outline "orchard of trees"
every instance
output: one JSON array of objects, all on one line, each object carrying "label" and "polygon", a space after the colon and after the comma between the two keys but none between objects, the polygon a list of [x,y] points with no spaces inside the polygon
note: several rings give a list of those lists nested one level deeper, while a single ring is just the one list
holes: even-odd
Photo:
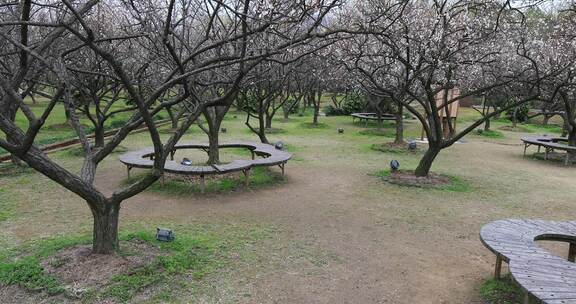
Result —
[{"label": "orchard of trees", "polygon": [[[378,112],[390,111],[397,116],[396,143],[403,143],[402,120],[406,112],[412,114],[422,126],[428,140],[428,148],[413,173],[417,176],[427,176],[437,156],[471,131],[504,112],[531,105],[562,116],[570,145],[576,145],[576,38],[576,5],[542,1],[482,0],[258,0],[171,0],[153,1],[109,0],[79,0],[0,1],[0,147],[12,155],[13,162],[31,167],[82,198],[90,209],[94,218],[93,252],[107,254],[118,249],[118,218],[122,202],[146,189],[163,175],[164,164],[173,147],[191,126],[199,124],[210,142],[209,163],[219,163],[218,136],[223,118],[232,107],[245,112],[245,124],[264,144],[269,142],[265,132],[273,128],[273,118],[283,114],[284,120],[306,109],[313,109],[312,124],[319,124],[322,97],[332,101],[332,110],[346,112],[346,104],[365,102]],[[94,185],[98,165],[116,149],[134,129],[144,126],[154,147],[154,168],[136,182],[107,195]],[[80,172],[72,172],[44,153],[36,142],[45,122],[62,104],[68,121],[82,145],[84,159]],[[452,103],[469,96],[482,97],[486,102],[480,118],[447,138],[443,135],[441,117]],[[111,137],[104,138],[104,125],[109,118],[120,113],[129,113],[130,117]],[[169,113],[174,133],[167,139],[162,140],[154,119],[164,111]],[[42,113],[34,112],[25,100],[46,99]],[[93,126],[94,141],[80,122],[80,116],[87,117]],[[26,126],[15,123],[18,112],[27,119]],[[461,94],[454,98],[445,92],[458,87]],[[439,105],[436,100],[439,93],[444,97]]]}]

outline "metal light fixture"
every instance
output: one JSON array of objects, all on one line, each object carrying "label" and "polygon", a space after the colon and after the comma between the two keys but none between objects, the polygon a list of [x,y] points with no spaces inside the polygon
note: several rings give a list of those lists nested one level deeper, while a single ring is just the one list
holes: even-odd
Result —
[{"label": "metal light fixture", "polygon": [[183,158],[182,162],[181,160],[181,165],[188,166],[192,166],[192,162],[191,160],[187,158]]},{"label": "metal light fixture", "polygon": [[282,141],[278,141],[280,142],[275,143],[275,148],[278,150],[283,150],[284,148],[284,143]]},{"label": "metal light fixture", "polygon": [[416,141],[412,140],[410,141],[409,141],[408,145],[408,149],[411,151],[415,151],[417,149],[417,145]]},{"label": "metal light fixture", "polygon": [[339,134],[340,134],[344,133],[344,129],[342,128],[338,128],[337,130]]},{"label": "metal light fixture", "polygon": [[399,161],[395,160],[392,160],[390,163],[390,167],[392,172],[397,172],[399,170],[400,166],[400,165]]},{"label": "metal light fixture", "polygon": [[173,241],[175,237],[173,231],[169,229],[163,228],[157,228],[157,231],[156,238],[158,241],[169,242]]},{"label": "metal light fixture", "polygon": [[227,132],[227,128],[221,128],[221,133],[226,133]]}]

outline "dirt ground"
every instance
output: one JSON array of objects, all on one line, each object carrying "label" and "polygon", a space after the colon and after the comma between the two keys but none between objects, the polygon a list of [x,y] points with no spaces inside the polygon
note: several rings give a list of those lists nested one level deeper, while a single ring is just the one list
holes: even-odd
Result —
[{"label": "dirt ground", "polygon": [[[366,147],[382,138],[359,136],[351,129],[341,136],[329,128],[310,141],[298,135],[286,135],[282,139],[296,147],[295,159],[287,165],[286,182],[277,186],[226,194],[209,194],[186,197],[178,197],[146,192],[128,200],[123,205],[121,223],[158,222],[186,223],[191,222],[250,222],[274,226],[278,233],[266,248],[258,248],[260,259],[251,265],[240,265],[225,274],[215,276],[213,292],[199,300],[203,303],[481,303],[479,287],[492,273],[494,257],[480,242],[478,236],[481,226],[489,221],[507,217],[564,220],[574,219],[576,169],[559,164],[523,158],[518,133],[506,133],[506,139],[493,141],[474,136],[442,153],[434,166],[435,172],[456,176],[468,183],[470,191],[455,192],[404,187],[385,183],[371,173],[387,168],[391,159],[398,158],[403,168],[414,168],[419,156],[384,154]],[[98,177],[98,186],[111,191],[125,178],[125,169],[112,159],[105,164]],[[76,200],[66,215],[69,224],[89,228],[89,211]],[[64,224],[56,224],[50,228],[18,225],[25,217],[17,222],[3,236],[41,236],[46,229],[60,229]],[[301,252],[294,244],[304,244],[318,254],[318,258],[303,260],[293,257]],[[34,217],[37,212],[56,221],[63,216],[39,211],[30,211],[27,218]]]},{"label": "dirt ground", "polygon": [[[226,196],[208,196],[180,199],[168,198],[157,195],[142,195],[130,200],[124,207],[125,216],[135,220],[157,214],[184,221],[195,218],[212,219],[258,220],[275,224],[285,233],[294,238],[310,241],[336,258],[324,265],[319,273],[306,273],[306,268],[270,269],[247,284],[251,297],[244,302],[251,303],[480,303],[478,287],[491,274],[493,257],[478,241],[479,228],[487,221],[504,217],[539,217],[551,219],[566,219],[573,215],[570,206],[574,204],[573,192],[561,189],[570,189],[576,179],[576,171],[555,165],[521,158],[521,147],[475,141],[456,146],[441,162],[459,162],[451,166],[457,167],[475,190],[477,182],[490,184],[490,174],[510,176],[507,185],[477,185],[482,195],[452,193],[439,191],[427,196],[424,190],[387,185],[366,173],[382,167],[375,158],[374,163],[359,161],[353,154],[346,157],[321,151],[300,155],[305,159],[318,159],[310,163],[292,162],[288,168],[288,182],[280,187]],[[474,180],[477,171],[482,171],[488,176]],[[113,172],[109,172],[103,180],[112,181]],[[542,191],[548,188],[556,189],[557,193]],[[514,182],[526,181],[523,186]]]}]

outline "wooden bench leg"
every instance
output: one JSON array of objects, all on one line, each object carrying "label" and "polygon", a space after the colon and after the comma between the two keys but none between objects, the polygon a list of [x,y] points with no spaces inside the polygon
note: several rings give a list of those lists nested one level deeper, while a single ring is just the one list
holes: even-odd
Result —
[{"label": "wooden bench leg", "polygon": [[524,148],[524,152],[523,157],[526,157],[526,155],[527,147],[528,147],[525,143]]},{"label": "wooden bench leg", "polygon": [[525,292],[523,303],[524,304],[530,304],[531,300],[530,302],[530,296],[528,292]]},{"label": "wooden bench leg", "polygon": [[545,152],[544,160],[548,160],[549,148],[547,148],[546,147]]},{"label": "wooden bench leg", "polygon": [[280,164],[279,166],[281,169],[282,173],[282,177],[284,177],[285,173],[285,163]]},{"label": "wooden bench leg", "polygon": [[565,166],[568,166],[569,164],[570,157],[570,153],[568,152],[566,153],[565,162]]},{"label": "wooden bench leg", "polygon": [[127,177],[130,178],[130,172],[132,168],[132,166],[127,165]]},{"label": "wooden bench leg", "polygon": [[538,152],[539,154],[541,150],[541,146],[538,146]]},{"label": "wooden bench leg", "polygon": [[249,185],[250,169],[246,169],[248,170],[243,170],[243,171],[245,178],[245,186],[248,187]]},{"label": "wooden bench leg", "polygon": [[500,254],[496,254],[496,259],[495,268],[494,277],[496,280],[500,280],[501,276],[502,263],[503,261],[502,257]]},{"label": "wooden bench leg", "polygon": [[251,151],[251,157],[253,161],[255,159],[255,155],[254,151]]},{"label": "wooden bench leg", "polygon": [[164,187],[165,183],[165,174],[163,173],[161,177],[161,186]]},{"label": "wooden bench leg", "polygon": [[200,189],[201,193],[205,193],[205,179],[204,175],[200,175]]},{"label": "wooden bench leg", "polygon": [[568,261],[572,262],[575,262],[576,260],[576,244],[574,243],[570,243],[569,247],[568,260]]}]

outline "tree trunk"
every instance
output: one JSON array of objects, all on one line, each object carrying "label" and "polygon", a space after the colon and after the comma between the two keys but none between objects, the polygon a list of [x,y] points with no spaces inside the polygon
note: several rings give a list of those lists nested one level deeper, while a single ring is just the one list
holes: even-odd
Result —
[{"label": "tree trunk", "polygon": [[209,138],[208,165],[216,164],[220,163],[219,156],[219,134],[222,122],[226,113],[229,109],[226,107],[212,107],[214,108],[209,108],[204,111],[205,118],[208,125],[208,131],[204,130],[207,134]]},{"label": "tree trunk", "polygon": [[403,131],[404,131],[403,124],[403,107],[402,105],[398,105],[399,108],[396,114],[396,121],[395,119],[396,129],[395,142],[393,143],[400,145],[400,144],[404,144],[404,140]]},{"label": "tree trunk", "polygon": [[173,111],[171,107],[166,108],[166,112],[167,111],[171,121],[171,128],[173,129],[177,129],[178,127],[178,118]]},{"label": "tree trunk", "polygon": [[[24,166],[24,162],[14,154],[11,154],[11,161],[13,165],[20,167]],[[8,115],[13,123],[14,122],[15,122],[17,110],[17,108],[13,107],[11,107],[7,110],[9,111]],[[14,144],[14,143],[10,136],[6,136],[7,141]]]},{"label": "tree trunk", "polygon": [[[576,146],[576,128],[574,127],[572,127],[568,135],[568,145],[571,146]],[[572,155],[575,155],[576,153],[576,152],[572,151],[568,152]]]},{"label": "tree trunk", "polygon": [[544,115],[542,123],[543,126],[547,126],[549,123],[549,121],[552,116],[548,115]]},{"label": "tree trunk", "polygon": [[94,131],[95,141],[95,147],[103,147],[104,145],[104,128],[103,124],[96,126]]},{"label": "tree trunk", "polygon": [[263,116],[263,114],[262,112],[260,116],[259,114],[259,128],[257,134],[259,137],[262,143],[269,144],[269,142],[266,136],[265,127],[265,120]]},{"label": "tree trunk", "polygon": [[313,120],[313,125],[318,125],[318,118],[319,114],[319,110],[315,105]]},{"label": "tree trunk", "polygon": [[435,143],[429,142],[429,147],[428,149],[420,161],[418,166],[415,171],[415,175],[419,177],[424,177],[428,176],[429,173],[432,165],[435,159],[441,150],[439,143]]},{"label": "tree trunk", "polygon": [[486,119],[484,126],[484,131],[490,131],[491,125],[490,119]]},{"label": "tree trunk", "polygon": [[271,129],[272,127],[272,121],[273,117],[267,114],[264,116],[266,116],[265,123],[265,128],[267,129]]},{"label": "tree trunk", "polygon": [[11,154],[11,163],[16,166],[20,167],[24,167],[25,166],[23,161],[15,155],[13,154]]},{"label": "tree trunk", "polygon": [[93,253],[98,254],[111,254],[119,249],[118,236],[118,224],[120,207],[118,203],[117,205],[106,206],[104,210],[98,210],[92,209],[93,219],[94,217],[93,238]]},{"label": "tree trunk", "polygon": [[318,93],[318,99],[316,102],[316,92],[312,92],[310,96],[309,97],[309,101],[312,105],[314,107],[313,124],[314,125],[318,125],[318,120],[320,108],[320,90]]},{"label": "tree trunk", "polygon": [[208,160],[208,164],[212,165],[214,164],[218,164],[220,163],[219,156],[219,128],[214,128],[209,125],[209,143]]}]

